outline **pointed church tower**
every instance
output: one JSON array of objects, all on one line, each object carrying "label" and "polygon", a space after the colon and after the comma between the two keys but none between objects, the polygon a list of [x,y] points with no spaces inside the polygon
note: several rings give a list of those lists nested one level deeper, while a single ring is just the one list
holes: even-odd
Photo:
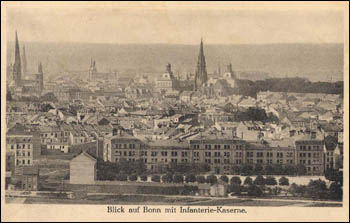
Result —
[{"label": "pointed church tower", "polygon": [[202,85],[206,83],[208,79],[206,67],[206,63],[204,53],[203,46],[203,42],[201,38],[200,48],[197,64],[195,75],[195,91],[197,91]]},{"label": "pointed church tower", "polygon": [[38,74],[36,75],[36,79],[38,87],[38,91],[41,93],[43,91],[44,87],[43,75],[43,71],[41,61],[38,66]]},{"label": "pointed church tower", "polygon": [[25,46],[23,45],[22,60],[23,67],[22,68],[22,72],[24,76],[26,75],[27,71],[27,61],[26,57]]},{"label": "pointed church tower", "polygon": [[19,45],[18,40],[17,31],[16,31],[15,48],[15,59],[13,67],[13,78],[15,82],[15,85],[16,87],[21,86],[21,74],[22,70],[21,65],[21,61]]}]

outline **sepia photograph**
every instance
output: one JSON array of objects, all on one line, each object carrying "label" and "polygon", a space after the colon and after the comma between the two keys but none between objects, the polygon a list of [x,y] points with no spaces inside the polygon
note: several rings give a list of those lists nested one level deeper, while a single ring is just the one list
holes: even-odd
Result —
[{"label": "sepia photograph", "polygon": [[[245,218],[251,221],[286,220],[283,216],[295,216],[295,220],[312,220],[306,213],[321,213],[311,216],[323,221],[349,220],[348,204],[349,174],[348,169],[349,31],[348,2],[284,2],[59,2],[1,2],[1,31],[1,189],[2,219],[10,221],[54,221],[66,217],[63,221],[85,220],[114,221],[127,221],[137,217],[136,221],[147,221],[154,215],[153,221],[166,221],[191,216],[198,221],[199,213],[204,220],[233,221]],[[275,215],[275,217],[254,219],[254,216]]]}]

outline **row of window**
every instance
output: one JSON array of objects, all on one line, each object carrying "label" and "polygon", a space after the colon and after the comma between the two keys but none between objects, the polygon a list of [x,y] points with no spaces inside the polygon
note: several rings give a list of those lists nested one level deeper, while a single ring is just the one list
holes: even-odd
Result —
[{"label": "row of window", "polygon": [[18,165],[31,165],[31,160],[18,160],[17,158],[16,163]]},{"label": "row of window", "polygon": [[[232,146],[232,149],[242,150],[243,148],[243,146],[241,145],[231,145],[226,144],[222,146],[223,145],[217,144],[213,145],[213,148],[211,144],[205,144],[204,147],[206,149],[222,149],[220,148],[227,149],[231,149],[231,146]],[[194,144],[193,147],[195,149],[200,149],[200,145],[198,144]]]},{"label": "row of window", "polygon": [[301,151],[312,150],[319,150],[320,148],[320,146],[319,145],[309,146],[311,145],[307,146],[302,145],[299,147]]},{"label": "row of window", "polygon": [[21,149],[27,149],[25,148],[30,149],[31,149],[32,145],[33,144],[15,144],[17,145],[11,144],[10,146],[11,150],[16,149],[14,148]]},{"label": "row of window", "polygon": [[19,156],[26,157],[26,156],[30,157],[31,156],[31,152],[26,152],[28,153],[24,152],[18,152],[17,150],[16,155]]},{"label": "row of window", "polygon": [[[312,157],[312,153],[299,153],[299,157],[302,158],[307,158],[305,157],[311,158]],[[313,158],[318,158],[319,157],[319,153],[313,153]]]}]

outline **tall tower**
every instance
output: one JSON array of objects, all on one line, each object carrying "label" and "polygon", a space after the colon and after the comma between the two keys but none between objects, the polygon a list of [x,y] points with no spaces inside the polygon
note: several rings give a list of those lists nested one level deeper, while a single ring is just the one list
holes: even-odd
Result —
[{"label": "tall tower", "polygon": [[206,64],[203,47],[203,42],[201,38],[200,49],[197,64],[195,75],[195,90],[197,91],[201,86],[207,82],[208,78],[206,68]]},{"label": "tall tower", "polygon": [[23,65],[22,70],[23,75],[25,76],[27,72],[27,62],[25,50],[25,46],[23,45],[22,60]]},{"label": "tall tower", "polygon": [[97,72],[96,64],[95,59],[94,61],[91,57],[91,62],[89,72],[89,78],[90,80],[94,79],[94,76]]},{"label": "tall tower", "polygon": [[18,42],[17,31],[16,31],[15,48],[15,59],[13,67],[13,78],[15,82],[15,85],[16,87],[21,86],[21,74],[22,70],[21,65],[21,60],[19,46]]},{"label": "tall tower", "polygon": [[44,87],[43,78],[43,73],[41,61],[38,66],[38,74],[36,75],[36,79],[38,86],[38,91],[41,93],[42,92]]}]

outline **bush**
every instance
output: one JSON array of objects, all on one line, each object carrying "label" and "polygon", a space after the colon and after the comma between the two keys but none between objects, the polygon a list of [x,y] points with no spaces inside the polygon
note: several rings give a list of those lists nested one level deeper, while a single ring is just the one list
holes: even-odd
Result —
[{"label": "bush", "polygon": [[132,181],[137,181],[138,178],[136,174],[133,174],[129,176],[129,180]]},{"label": "bush", "polygon": [[338,200],[342,200],[343,194],[343,190],[341,185],[334,182],[332,183],[331,184],[329,190],[329,198],[331,199]]},{"label": "bush", "polygon": [[151,181],[154,182],[160,182],[160,176],[158,175],[154,175],[151,177]]},{"label": "bush", "polygon": [[233,176],[230,181],[231,184],[235,184],[240,185],[242,182],[240,178],[240,177],[237,176]]},{"label": "bush", "polygon": [[173,181],[175,182],[173,183],[183,183],[184,179],[183,175],[174,175]]},{"label": "bush", "polygon": [[326,182],[319,179],[320,180],[310,180],[310,181],[306,188],[306,195],[309,197],[316,199],[323,199],[328,197],[328,192],[326,184]]},{"label": "bush", "polygon": [[209,175],[208,177],[207,175],[206,182],[212,184],[213,184],[217,183],[217,177],[214,175]]},{"label": "bush", "polygon": [[248,177],[246,177],[244,181],[244,184],[247,185],[252,185],[253,183],[253,182],[252,178]]},{"label": "bush", "polygon": [[289,185],[289,179],[283,176],[283,178],[282,176],[279,180],[279,185],[280,185],[284,186]]},{"label": "bush", "polygon": [[266,185],[277,185],[277,181],[276,181],[275,177],[271,176],[267,176],[266,180],[265,181]]},{"label": "bush", "polygon": [[263,191],[262,190],[259,186],[255,185],[249,185],[248,188],[248,195],[251,196],[256,196],[258,197],[263,195]]},{"label": "bush", "polygon": [[196,181],[199,183],[205,183],[206,182],[205,177],[200,175],[201,176],[196,176]]},{"label": "bush", "polygon": [[168,173],[167,174],[162,176],[162,178],[161,178],[164,183],[171,183],[173,181],[173,177],[172,174]]},{"label": "bush", "polygon": [[127,181],[128,178],[126,174],[117,174],[116,176],[116,180],[119,181]]},{"label": "bush", "polygon": [[253,174],[254,170],[253,166],[248,164],[244,165],[243,165],[241,169],[241,175],[244,176],[249,176]]},{"label": "bush", "polygon": [[220,180],[224,181],[224,182],[228,183],[228,177],[226,175],[222,175],[220,178]]},{"label": "bush", "polygon": [[254,184],[257,185],[265,185],[265,180],[263,176],[259,175],[259,177],[258,175],[254,181]]},{"label": "bush", "polygon": [[140,177],[141,181],[145,181],[143,182],[147,181],[148,176],[146,175],[141,175]]},{"label": "bush", "polygon": [[194,174],[190,174],[185,177],[185,182],[187,183],[191,182],[195,182],[196,180],[196,178]]},{"label": "bush", "polygon": [[238,184],[230,184],[229,187],[229,191],[236,195],[240,195],[242,191],[242,186]]},{"label": "bush", "polygon": [[198,187],[196,186],[191,186],[185,185],[183,190],[181,194],[184,195],[195,195],[196,192],[198,192]]}]

